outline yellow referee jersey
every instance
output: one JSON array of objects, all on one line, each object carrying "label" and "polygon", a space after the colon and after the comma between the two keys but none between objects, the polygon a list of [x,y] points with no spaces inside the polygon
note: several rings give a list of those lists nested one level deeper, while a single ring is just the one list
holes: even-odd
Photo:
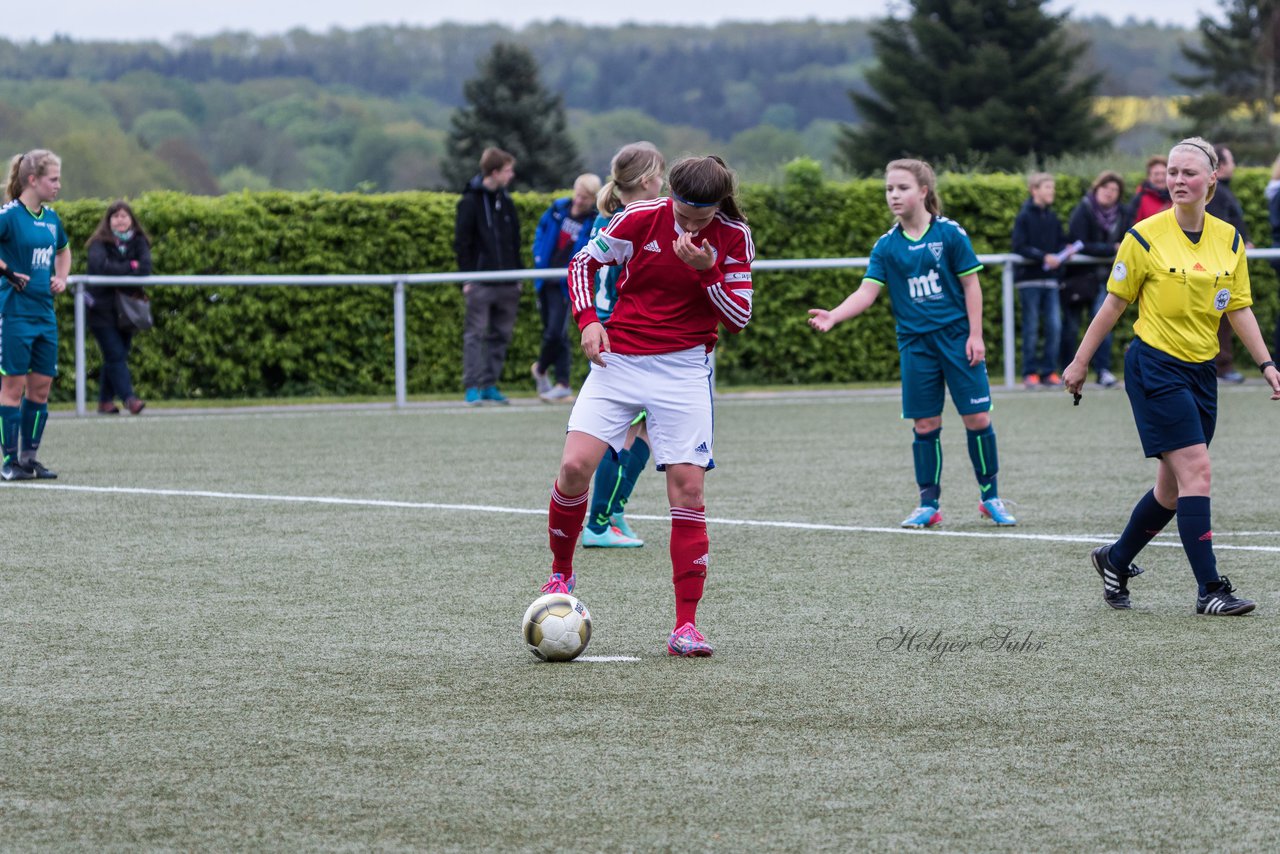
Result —
[{"label": "yellow referee jersey", "polygon": [[1206,213],[1199,243],[1192,243],[1177,223],[1173,208],[1137,223],[1123,238],[1106,289],[1127,302],[1137,302],[1139,315],[1134,325],[1135,333],[1146,343],[1184,361],[1196,363],[1212,360],[1219,352],[1217,333],[1223,313],[1253,305],[1243,239],[1233,226]]}]

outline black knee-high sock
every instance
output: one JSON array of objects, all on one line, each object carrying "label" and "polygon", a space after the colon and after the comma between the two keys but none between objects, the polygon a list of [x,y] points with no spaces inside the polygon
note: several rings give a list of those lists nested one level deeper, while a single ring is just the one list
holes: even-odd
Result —
[{"label": "black knee-high sock", "polygon": [[986,428],[979,430],[966,430],[968,450],[980,489],[980,496],[983,501],[998,497],[997,476],[999,468],[995,430],[990,424]]},{"label": "black knee-high sock", "polygon": [[1206,595],[1208,586],[1220,580],[1216,568],[1216,558],[1213,552],[1210,501],[1209,496],[1190,496],[1178,498],[1177,515],[1179,532],[1185,552],[1198,583],[1200,596]]},{"label": "black knee-high sock", "polygon": [[1127,568],[1140,552],[1176,515],[1177,511],[1163,507],[1156,499],[1153,490],[1149,490],[1138,502],[1133,509],[1129,522],[1109,553],[1109,559],[1113,566],[1119,569]]},{"label": "black knee-high sock", "polygon": [[942,466],[942,451],[940,441],[941,428],[925,433],[918,433],[913,430],[913,458],[916,478],[919,490],[921,505],[937,507],[939,503],[940,491],[940,477]]}]

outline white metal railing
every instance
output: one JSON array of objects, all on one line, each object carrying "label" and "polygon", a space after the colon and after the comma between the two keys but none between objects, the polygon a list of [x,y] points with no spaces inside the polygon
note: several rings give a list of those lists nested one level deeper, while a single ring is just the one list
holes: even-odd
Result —
[{"label": "white metal railing", "polygon": [[[366,275],[285,275],[169,276],[127,277],[74,275],[67,281],[74,286],[76,415],[86,415],[85,316],[85,285],[134,287],[151,286],[206,287],[213,286],[380,286],[392,288],[393,307],[395,401],[397,407],[404,407],[407,395],[406,384],[405,287],[412,285],[452,284],[468,281],[504,281],[565,278],[568,270],[543,268],[501,271]],[[1002,269],[1002,314],[1004,386],[1016,387],[1016,343],[1014,284],[1014,265],[1027,262],[1021,256],[1006,253],[977,255],[983,265],[1000,265]],[[758,260],[752,263],[753,271],[817,270],[867,267],[870,259],[866,257]],[[1280,249],[1247,249],[1249,259],[1280,259]],[[1110,260],[1075,255],[1068,264],[1098,264]]]}]

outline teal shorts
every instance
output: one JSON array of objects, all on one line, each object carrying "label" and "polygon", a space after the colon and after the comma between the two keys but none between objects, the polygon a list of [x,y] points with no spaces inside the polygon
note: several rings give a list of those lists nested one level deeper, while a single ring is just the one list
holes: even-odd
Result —
[{"label": "teal shorts", "polygon": [[55,318],[41,319],[7,316],[0,313],[0,376],[23,376],[33,373],[57,377],[58,332]]},{"label": "teal shorts", "polygon": [[968,322],[963,321],[927,334],[915,336],[900,342],[899,352],[902,381],[903,419],[931,418],[942,414],[946,389],[950,389],[953,402],[961,416],[989,411],[992,405],[990,388],[985,361],[971,367],[964,351],[968,336]]}]

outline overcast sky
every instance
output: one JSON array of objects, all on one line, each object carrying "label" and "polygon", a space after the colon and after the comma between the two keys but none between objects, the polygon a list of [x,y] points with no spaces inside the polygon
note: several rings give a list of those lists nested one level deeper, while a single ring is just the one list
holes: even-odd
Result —
[{"label": "overcast sky", "polygon": [[[664,24],[714,24],[724,20],[766,21],[807,19],[838,20],[881,17],[889,5],[881,0],[740,0],[723,3],[725,15],[690,18],[691,7],[705,16],[709,4],[693,4],[685,0],[646,0],[625,5],[604,3],[550,4],[527,0],[482,0],[468,4],[441,0],[383,0],[371,3],[348,0],[291,0],[282,3],[259,0],[222,0],[218,2],[184,2],[172,0],[128,0],[120,5],[99,0],[60,0],[47,9],[0,15],[0,36],[14,41],[46,41],[58,33],[80,40],[168,40],[177,34],[206,35],[228,30],[273,34],[300,27],[319,32],[335,27],[350,29],[376,24],[434,25],[447,20],[462,23],[498,22],[516,28],[557,17],[600,26],[630,22]],[[1076,16],[1104,15],[1119,23],[1128,17],[1193,27],[1201,13],[1218,17],[1219,0],[1052,0],[1049,7],[1057,13],[1072,8]]]}]

